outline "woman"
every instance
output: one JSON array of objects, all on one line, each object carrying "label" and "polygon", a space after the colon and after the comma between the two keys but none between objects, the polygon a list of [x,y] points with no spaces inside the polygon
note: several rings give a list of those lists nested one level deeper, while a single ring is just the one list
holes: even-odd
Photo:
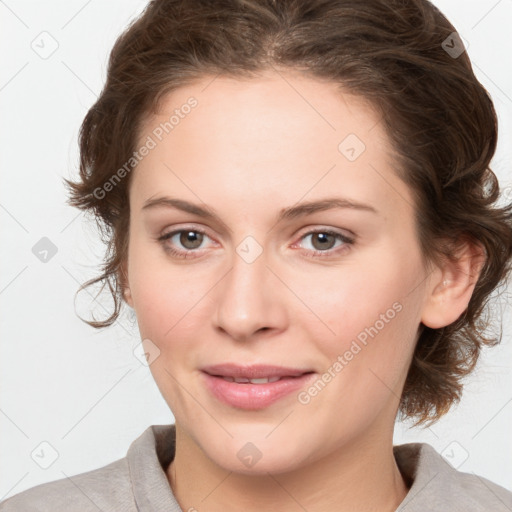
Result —
[{"label": "woman", "polygon": [[512,205],[496,206],[500,188],[489,166],[497,142],[496,115],[490,98],[473,73],[461,39],[443,15],[426,0],[313,1],[229,0],[218,2],[155,0],[116,42],[111,54],[105,88],[83,122],[80,138],[81,162],[79,182],[69,184],[72,205],[94,213],[105,227],[111,241],[103,275],[94,280],[109,283],[117,307],[108,320],[88,322],[99,329],[115,322],[123,301],[135,311],[150,371],[175,418],[175,425],[153,425],[132,443],[127,456],[102,468],[27,490],[0,504],[0,510],[278,510],[337,511],[512,510],[512,493],[485,478],[455,470],[427,443],[392,446],[396,414],[426,425],[438,420],[461,397],[462,379],[474,369],[481,347],[497,343],[485,333],[484,311],[489,295],[508,276],[512,255]]}]

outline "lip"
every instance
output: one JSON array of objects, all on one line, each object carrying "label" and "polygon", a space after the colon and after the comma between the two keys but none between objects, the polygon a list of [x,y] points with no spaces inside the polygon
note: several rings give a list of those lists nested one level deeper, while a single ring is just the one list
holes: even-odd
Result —
[{"label": "lip", "polygon": [[297,377],[313,371],[312,369],[308,368],[303,369],[271,365],[258,364],[254,365],[242,365],[234,363],[222,363],[224,364],[213,365],[202,368],[202,371],[213,376],[234,377],[245,377],[251,379],[270,377]]},{"label": "lip", "polygon": [[[300,391],[316,374],[311,370],[267,365],[239,365],[228,363],[226,364],[210,366],[202,369],[202,374],[205,386],[212,394],[216,398],[222,402],[236,408],[248,410],[257,410],[265,408],[294,392]],[[260,384],[229,382],[222,377],[245,378],[252,379],[268,377],[281,377],[279,381]]]}]

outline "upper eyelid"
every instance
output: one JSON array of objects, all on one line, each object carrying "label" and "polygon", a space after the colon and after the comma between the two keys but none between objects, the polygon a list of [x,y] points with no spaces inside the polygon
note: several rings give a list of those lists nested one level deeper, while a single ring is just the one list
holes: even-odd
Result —
[{"label": "upper eyelid", "polygon": [[[314,225],[307,226],[299,230],[303,235],[308,234],[312,232],[319,232],[323,230],[328,231],[332,231],[343,236],[346,236],[350,238],[357,238],[356,233],[346,228],[338,228],[320,224],[312,224]],[[163,235],[189,230],[190,231],[195,231],[203,233],[214,239],[209,233],[209,229],[208,228],[193,226],[195,225],[186,225],[182,227],[174,228]],[[346,235],[342,232],[349,233]]]},{"label": "upper eyelid", "polygon": [[300,232],[297,236],[300,238],[308,234],[315,233],[329,232],[352,240],[355,240],[357,237],[356,233],[352,231],[345,228],[344,229],[331,227],[328,226],[316,225],[320,227],[310,227],[304,228],[304,230],[300,230]]},{"label": "upper eyelid", "polygon": [[186,227],[175,228],[177,229],[172,229],[166,232],[164,229],[164,232],[157,238],[168,237],[173,236],[179,233],[188,231],[197,232],[205,235],[209,237],[210,239],[215,240],[215,238],[210,235],[206,229],[192,226],[184,226]]},{"label": "upper eyelid", "polygon": [[[291,245],[294,246],[300,242],[304,237],[313,234],[327,232],[336,236],[346,239],[352,243],[357,239],[357,235],[350,230],[346,230],[349,234],[345,234],[339,231],[339,228],[325,227],[327,226],[321,227],[307,227],[300,231],[296,236],[298,240]],[[163,233],[159,238],[165,237],[169,240],[173,236],[179,233],[187,231],[197,232],[205,235],[218,244],[214,237],[210,236],[207,229],[191,226],[184,226]],[[188,251],[194,252],[198,252],[198,250],[194,250],[188,249]],[[183,251],[187,251],[187,249],[179,249]]]}]

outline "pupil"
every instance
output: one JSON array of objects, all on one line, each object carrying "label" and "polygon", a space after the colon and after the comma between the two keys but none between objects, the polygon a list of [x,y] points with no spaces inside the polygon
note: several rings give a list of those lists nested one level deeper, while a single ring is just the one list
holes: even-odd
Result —
[{"label": "pupil", "polygon": [[[201,240],[202,235],[193,231],[183,232],[180,238],[180,241],[185,247],[190,248],[196,248],[200,246],[202,239]],[[192,243],[192,247],[188,246],[189,243]]]},{"label": "pupil", "polygon": [[328,238],[331,237],[332,237],[332,235],[325,233],[317,233],[317,235],[320,240],[320,248],[326,249],[325,244],[329,245],[329,241]]}]

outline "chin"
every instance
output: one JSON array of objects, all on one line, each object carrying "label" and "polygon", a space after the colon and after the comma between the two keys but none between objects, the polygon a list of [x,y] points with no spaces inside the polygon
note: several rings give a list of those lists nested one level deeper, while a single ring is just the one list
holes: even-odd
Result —
[{"label": "chin", "polygon": [[[269,441],[240,443],[239,441],[232,440],[232,442],[212,447],[214,450],[205,450],[205,453],[219,466],[228,471],[240,474],[249,475],[265,475],[269,473],[277,474],[292,471],[300,466],[304,456],[304,452],[297,449],[289,450],[283,449],[283,447]],[[301,445],[298,441],[295,446],[300,447]]]},{"label": "chin", "polygon": [[294,455],[288,455],[281,453],[277,457],[273,456],[270,460],[263,457],[256,462],[251,466],[242,463],[237,459],[231,459],[228,461],[223,461],[222,467],[227,470],[242,475],[263,476],[267,476],[268,473],[275,474],[287,473],[296,469],[300,466],[300,462],[298,462]]}]

